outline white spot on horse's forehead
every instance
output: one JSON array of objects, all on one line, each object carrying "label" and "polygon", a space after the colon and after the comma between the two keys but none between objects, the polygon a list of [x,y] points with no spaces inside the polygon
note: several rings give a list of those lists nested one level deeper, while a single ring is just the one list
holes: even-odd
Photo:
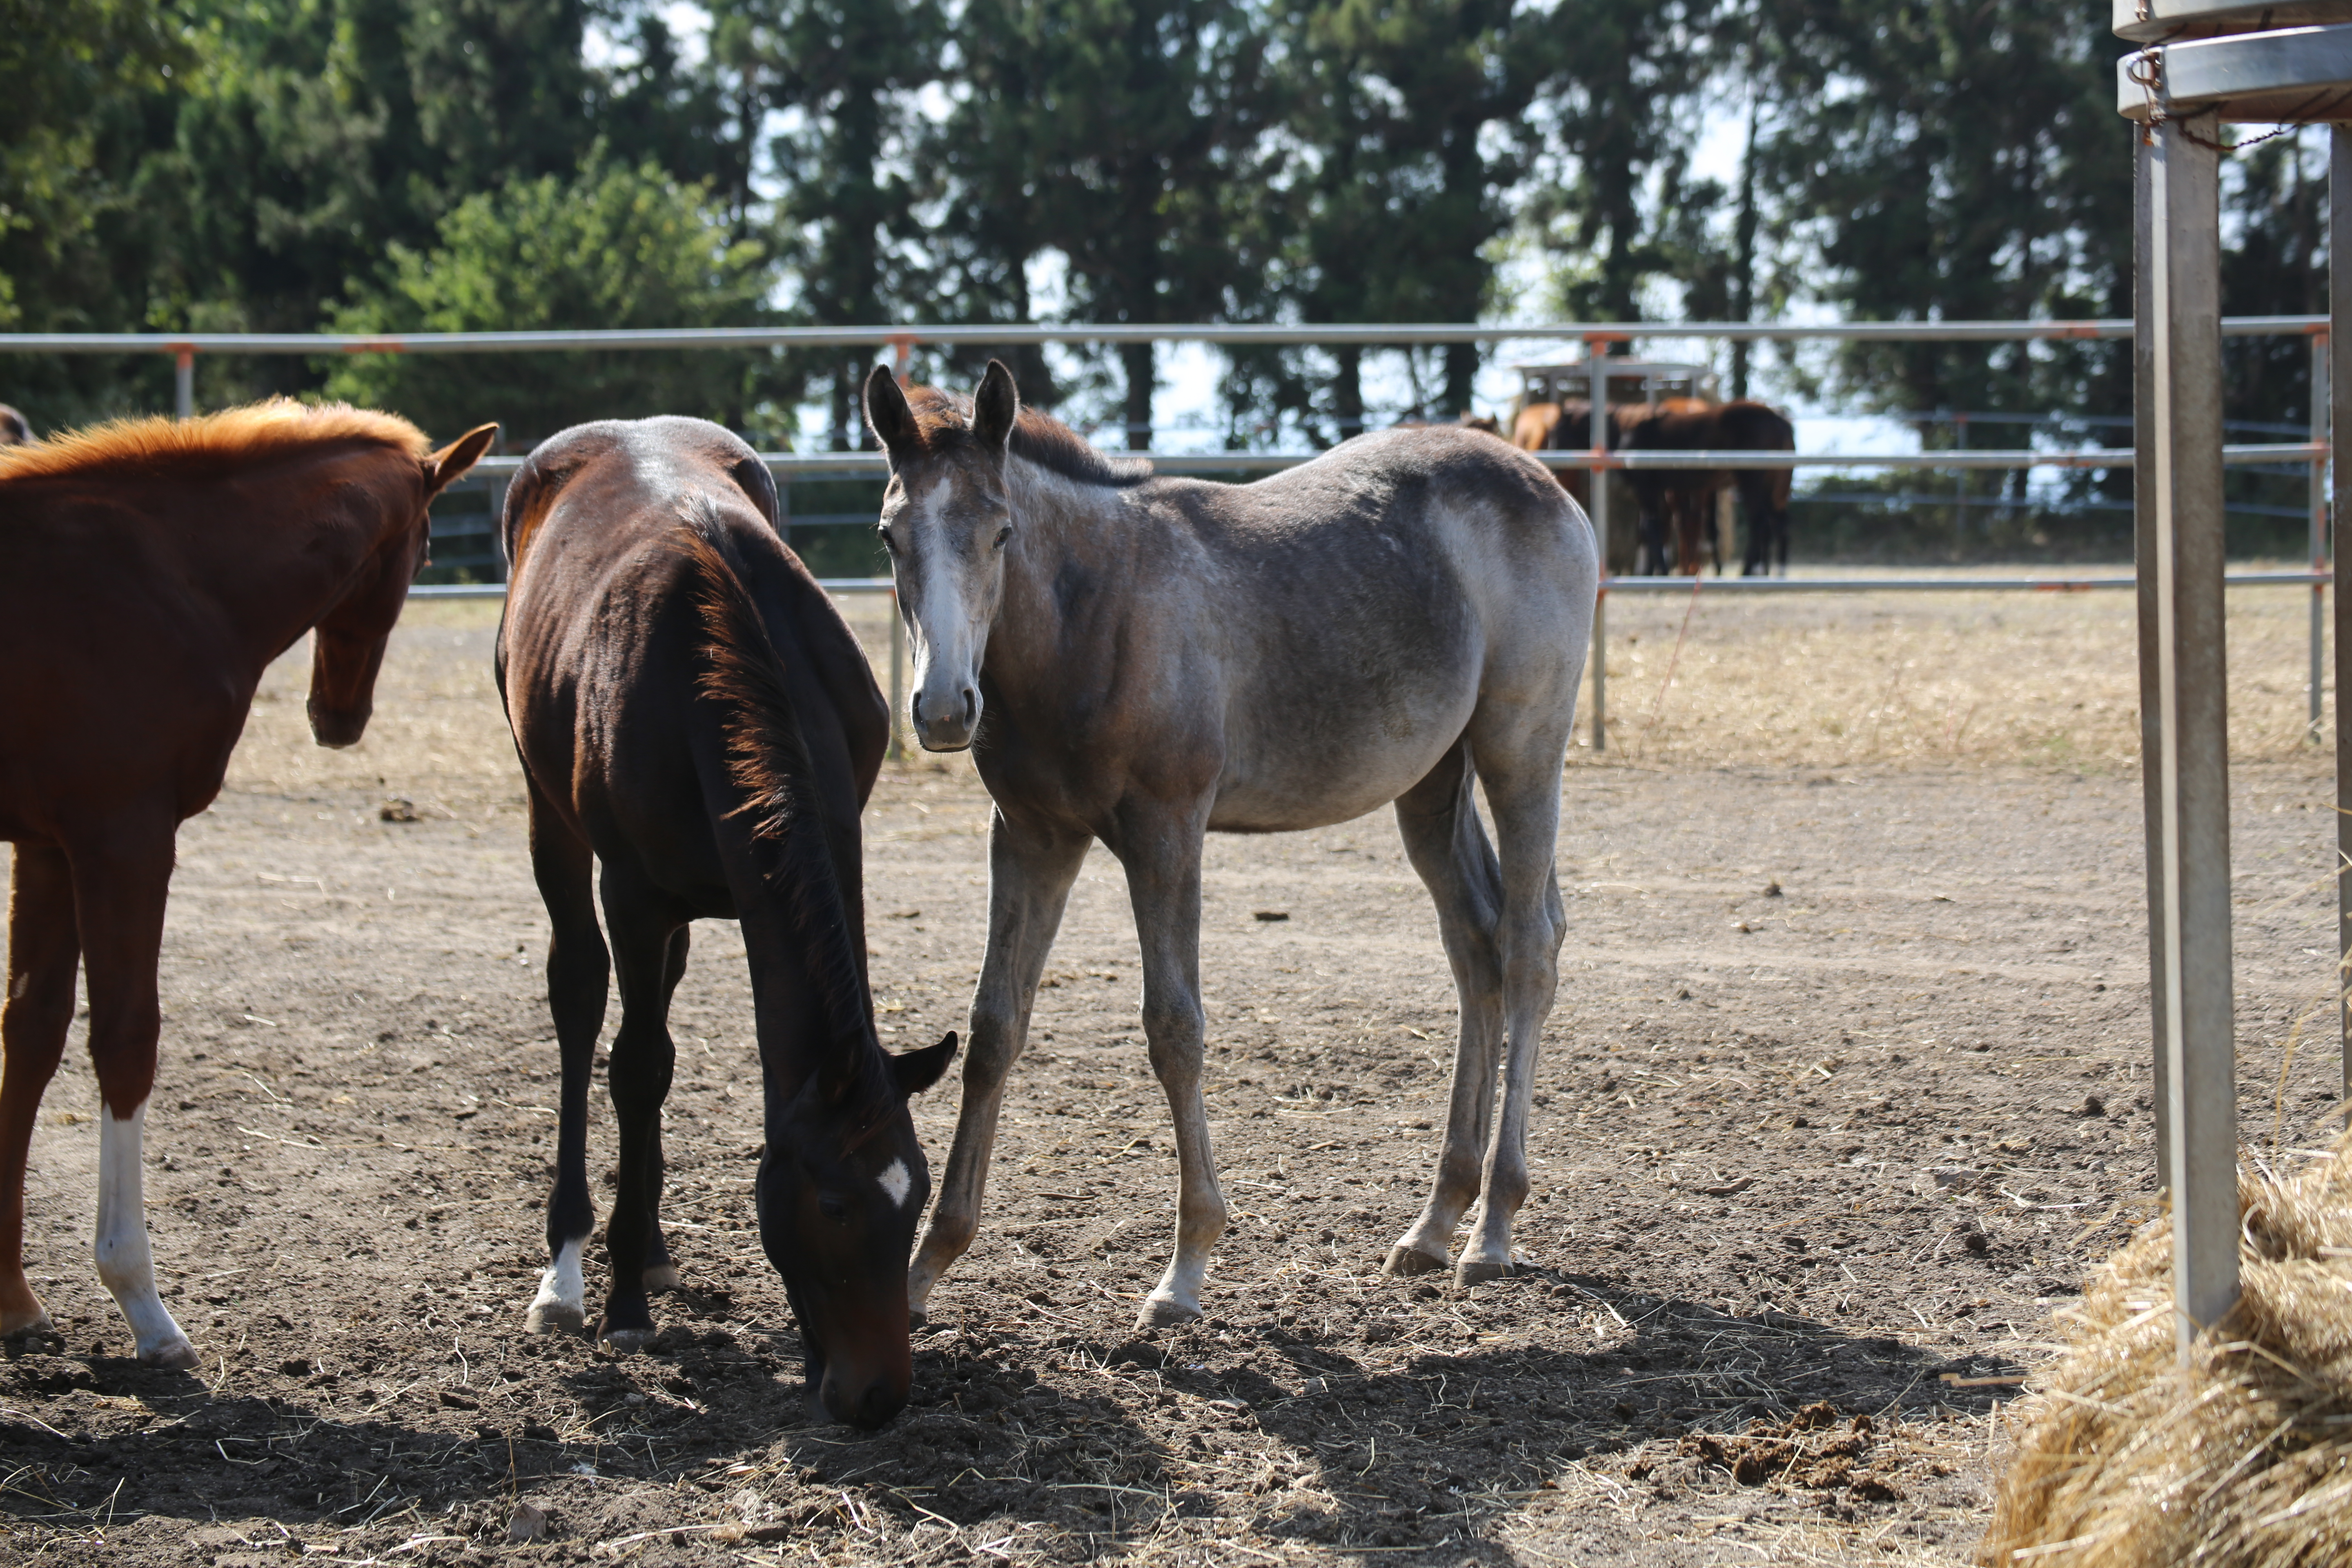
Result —
[{"label": "white spot on horse's forehead", "polygon": [[877,1179],[896,1206],[903,1208],[911,1187],[911,1178],[903,1160],[894,1159]]}]

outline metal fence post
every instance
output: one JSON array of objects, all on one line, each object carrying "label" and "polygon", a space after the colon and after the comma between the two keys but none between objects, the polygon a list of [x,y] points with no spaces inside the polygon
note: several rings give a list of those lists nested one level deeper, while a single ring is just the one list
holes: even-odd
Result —
[{"label": "metal fence post", "polygon": [[887,754],[893,761],[904,756],[901,735],[905,632],[894,585],[887,594],[890,644],[890,737]]},{"label": "metal fence post", "polygon": [[2166,1100],[2166,1181],[2171,1194],[2177,1333],[2184,1357],[2196,1332],[2219,1321],[2238,1299],[2238,1263],[2233,992],[2230,895],[2217,153],[2209,119],[2198,135],[2178,120],[2152,127],[2136,194],[2143,379],[2152,395],[2137,409],[2141,473],[2153,481],[2138,499],[2142,571],[2154,568],[2154,625],[2143,620],[2143,672],[2154,665],[2155,689],[2143,691],[2144,721],[2157,744],[2143,764],[2156,780],[2148,829],[2161,945],[2161,1047]]},{"label": "metal fence post", "polygon": [[194,349],[184,345],[174,348],[175,370],[175,403],[177,417],[184,420],[193,417],[195,412],[193,378]]},{"label": "metal fence post", "polygon": [[[2323,732],[2326,584],[2313,584],[2309,623],[2308,741],[2318,744]],[[2315,575],[2328,571],[2327,458],[2323,455],[2311,461],[2308,478],[2310,568]],[[2329,335],[2322,331],[2312,339],[2310,371],[2310,439],[2315,446],[2324,446],[2328,438],[2329,379],[2328,375]]]},{"label": "metal fence post", "polygon": [[[2332,513],[2336,561],[2345,560],[2343,531],[2352,514],[2352,464],[2340,459],[2352,439],[2352,125],[2336,123],[2331,137],[2329,329],[2326,336],[2332,468]],[[2346,703],[2352,695],[2352,596],[2339,588],[2333,595],[2336,678],[2336,746],[2339,963],[2336,982],[2341,997],[2352,959],[2352,880],[2344,874],[2352,854],[2352,725]],[[2338,1008],[2346,1048],[2342,1083],[2346,1099],[2352,1101],[2352,1006]]]},{"label": "metal fence post", "polygon": [[[1599,551],[1600,587],[1595,605],[1591,644],[1592,675],[1591,746],[1596,754],[1606,749],[1606,617],[1610,574],[1609,470],[1598,460],[1589,471],[1590,516]],[[1602,458],[1608,449],[1608,387],[1605,363],[1607,339],[1589,336],[1584,342],[1588,372],[1590,447],[1596,458]]]}]

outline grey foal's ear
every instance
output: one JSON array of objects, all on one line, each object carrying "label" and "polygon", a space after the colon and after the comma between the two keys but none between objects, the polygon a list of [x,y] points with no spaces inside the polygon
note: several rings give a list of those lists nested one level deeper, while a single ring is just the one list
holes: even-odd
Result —
[{"label": "grey foal's ear", "polygon": [[895,465],[920,445],[919,430],[904,393],[888,365],[877,363],[865,383],[863,401],[865,414],[870,426]]},{"label": "grey foal's ear", "polygon": [[1018,416],[1021,403],[1013,375],[1001,361],[991,359],[974,397],[973,434],[984,447],[1002,454]]}]

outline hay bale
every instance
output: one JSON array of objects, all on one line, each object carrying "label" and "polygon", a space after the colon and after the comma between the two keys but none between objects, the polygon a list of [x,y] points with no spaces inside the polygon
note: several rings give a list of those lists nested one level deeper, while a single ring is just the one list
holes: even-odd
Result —
[{"label": "hay bale", "polygon": [[2004,1568],[2195,1563],[2265,1568],[2352,1562],[2352,1157],[2350,1138],[2292,1181],[2241,1179],[2242,1300],[2217,1332],[2201,1336],[2185,1368],[2175,1348],[2169,1219],[2154,1222],[2099,1270],[2080,1306],[2062,1314],[2068,1348],[2012,1411],[2022,1428],[1978,1560]]}]

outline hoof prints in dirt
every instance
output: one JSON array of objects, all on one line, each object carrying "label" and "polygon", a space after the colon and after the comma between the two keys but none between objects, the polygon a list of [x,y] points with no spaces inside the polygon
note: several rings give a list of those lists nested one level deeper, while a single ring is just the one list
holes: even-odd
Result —
[{"label": "hoof prints in dirt", "polygon": [[[981,1315],[918,1334],[914,1401],[904,1415],[873,1437],[809,1420],[794,1341],[701,1320],[665,1330],[646,1355],[615,1360],[575,1341],[514,1337],[447,1353],[445,1377],[402,1387],[374,1378],[374,1363],[421,1365],[417,1347],[350,1346],[346,1360],[233,1352],[215,1383],[110,1358],[26,1354],[0,1370],[0,1391],[83,1415],[82,1430],[0,1422],[18,1463],[0,1525],[38,1530],[71,1561],[74,1545],[135,1547],[149,1521],[200,1526],[216,1563],[249,1547],[451,1561],[506,1543],[521,1498],[546,1515],[530,1528],[570,1550],[632,1542],[693,1558],[782,1538],[894,1561],[961,1557],[992,1542],[996,1557],[1083,1561],[1143,1545],[1248,1539],[1304,1548],[1463,1549],[1512,1511],[1589,1505],[1636,1486],[1659,1498],[1687,1493],[1709,1466],[1840,1518],[1893,1504],[1950,1471],[1905,1437],[1906,1415],[1985,1397],[1942,1388],[1927,1357],[1890,1339],[1856,1339],[1790,1316],[1733,1317],[1600,1279],[1535,1272],[1474,1293],[1341,1275],[1282,1289],[1266,1311],[1129,1339],[1045,1333],[1019,1302],[974,1287],[956,1304]],[[142,1490],[140,1511],[110,1511],[127,1476],[170,1476]]]}]

